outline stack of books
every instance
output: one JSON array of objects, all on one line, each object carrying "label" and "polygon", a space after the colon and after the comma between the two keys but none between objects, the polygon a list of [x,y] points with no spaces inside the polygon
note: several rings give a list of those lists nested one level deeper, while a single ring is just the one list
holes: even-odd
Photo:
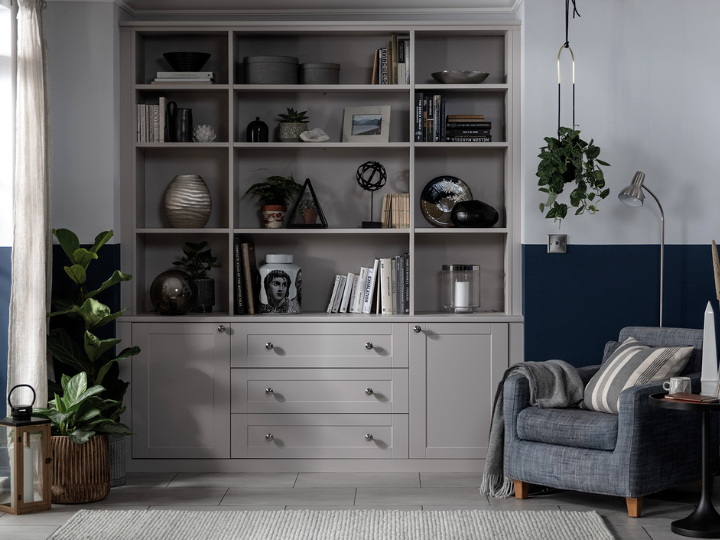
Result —
[{"label": "stack of books", "polygon": [[251,315],[255,314],[259,308],[259,295],[261,283],[261,277],[257,267],[254,242],[250,240],[244,240],[238,235],[234,235],[233,251],[234,269],[234,315],[242,315],[246,314]]},{"label": "stack of books", "polygon": [[383,195],[382,208],[382,228],[409,228],[410,212],[409,193],[393,193]]},{"label": "stack of books", "polygon": [[483,115],[448,115],[445,124],[446,142],[492,142],[491,129],[491,123],[485,121]]},{"label": "stack of books", "polygon": [[196,84],[200,83],[207,84],[212,84],[214,81],[214,73],[209,71],[203,71],[199,72],[157,72],[157,76],[150,84],[171,84],[175,83],[182,84]]},{"label": "stack of books", "polygon": [[397,34],[392,34],[387,46],[376,49],[374,55],[371,84],[410,84],[410,70],[409,66],[410,56],[410,42],[409,38],[398,38]]},{"label": "stack of books", "polygon": [[336,275],[326,313],[346,313],[369,314],[373,313],[386,315],[403,314],[409,314],[409,255],[406,253],[396,257],[375,259],[372,267],[361,267],[359,273],[349,273],[345,275]]},{"label": "stack of books", "polygon": [[167,134],[166,111],[166,97],[159,97],[158,104],[137,104],[137,142],[164,142],[168,140]]}]

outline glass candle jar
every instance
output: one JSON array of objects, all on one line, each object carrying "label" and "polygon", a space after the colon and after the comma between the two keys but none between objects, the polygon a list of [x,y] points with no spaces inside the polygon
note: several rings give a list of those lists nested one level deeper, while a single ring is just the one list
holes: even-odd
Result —
[{"label": "glass candle jar", "polygon": [[456,313],[472,313],[474,309],[480,306],[480,265],[443,265],[442,270],[442,288],[443,306],[445,310]]}]

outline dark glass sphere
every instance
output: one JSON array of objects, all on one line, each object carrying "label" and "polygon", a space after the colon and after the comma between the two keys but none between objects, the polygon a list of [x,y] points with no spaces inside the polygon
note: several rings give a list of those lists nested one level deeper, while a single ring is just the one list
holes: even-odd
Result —
[{"label": "dark glass sphere", "polygon": [[499,219],[499,214],[493,207],[479,200],[460,201],[453,206],[451,214],[451,220],[454,225],[458,227],[473,228],[484,228],[491,227],[497,223]]},{"label": "dark glass sphere", "polygon": [[159,313],[165,315],[182,315],[193,309],[197,296],[196,288],[188,273],[176,270],[171,270],[162,273],[155,278],[150,289],[150,298],[154,308]]}]

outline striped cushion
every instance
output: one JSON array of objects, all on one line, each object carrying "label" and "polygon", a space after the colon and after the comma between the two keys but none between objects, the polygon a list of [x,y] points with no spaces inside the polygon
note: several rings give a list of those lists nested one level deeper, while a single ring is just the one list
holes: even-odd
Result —
[{"label": "striped cushion", "polygon": [[665,380],[680,373],[689,359],[694,347],[649,347],[629,336],[602,365],[599,370],[591,379],[585,389],[583,407],[594,411],[618,414],[618,404],[620,393],[627,388],[639,385]]}]

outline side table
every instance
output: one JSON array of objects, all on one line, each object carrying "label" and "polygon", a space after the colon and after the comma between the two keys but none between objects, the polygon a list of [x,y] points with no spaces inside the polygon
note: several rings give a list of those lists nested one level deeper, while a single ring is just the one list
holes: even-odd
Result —
[{"label": "side table", "polygon": [[720,411],[720,402],[706,403],[695,403],[675,401],[664,399],[665,393],[650,394],[649,401],[650,405],[656,407],[687,411],[702,411],[702,487],[700,500],[695,510],[688,517],[671,522],[671,529],[674,533],[684,536],[698,538],[720,538],[720,516],[713,506],[711,498],[712,481],[709,463],[710,456],[709,441],[710,412]]}]

